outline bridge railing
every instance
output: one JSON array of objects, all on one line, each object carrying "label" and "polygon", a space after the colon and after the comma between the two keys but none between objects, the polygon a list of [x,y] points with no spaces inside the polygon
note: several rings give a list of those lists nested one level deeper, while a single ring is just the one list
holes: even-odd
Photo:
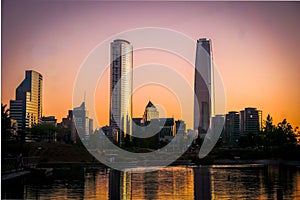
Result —
[{"label": "bridge railing", "polygon": [[22,171],[26,168],[35,168],[38,163],[39,159],[39,157],[14,157],[10,158],[3,158],[1,162],[1,173],[3,174],[15,172]]}]

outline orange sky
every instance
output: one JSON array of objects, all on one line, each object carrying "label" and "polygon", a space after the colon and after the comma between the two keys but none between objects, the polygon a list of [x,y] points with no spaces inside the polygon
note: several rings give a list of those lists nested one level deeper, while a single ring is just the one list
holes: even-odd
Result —
[{"label": "orange sky", "polygon": [[[67,115],[67,111],[72,108],[72,99],[73,85],[80,66],[91,50],[102,41],[119,32],[138,27],[158,27],[169,28],[183,33],[196,40],[201,37],[212,38],[214,60],[221,74],[226,92],[227,111],[234,110],[238,111],[248,106],[252,106],[262,110],[264,119],[268,113],[272,115],[276,123],[285,117],[293,126],[300,125],[299,87],[300,83],[300,63],[299,59],[300,45],[299,2],[138,2],[83,2],[75,1],[52,2],[48,1],[34,2],[28,1],[24,2],[3,0],[2,5],[2,57],[1,68],[2,72],[1,101],[6,104],[15,97],[15,89],[24,78],[25,70],[32,69],[41,73],[44,78],[44,88],[43,115],[55,115],[59,121]],[[168,117],[182,118],[176,97],[170,91],[157,86],[153,88],[147,86],[136,91],[134,98],[134,117],[140,117],[143,113],[144,107],[149,99],[165,108]],[[134,63],[135,67],[143,63],[158,61],[169,65],[180,71],[190,81],[193,76],[192,72],[185,70],[186,63],[174,62],[169,60],[167,55],[141,53],[135,52],[134,57]],[[97,89],[96,102],[97,114],[101,125],[107,124],[108,118],[108,111],[103,105],[108,102],[107,98],[108,92],[100,88],[108,89],[108,79],[104,79],[102,86]],[[191,117],[186,120],[191,129]]]}]

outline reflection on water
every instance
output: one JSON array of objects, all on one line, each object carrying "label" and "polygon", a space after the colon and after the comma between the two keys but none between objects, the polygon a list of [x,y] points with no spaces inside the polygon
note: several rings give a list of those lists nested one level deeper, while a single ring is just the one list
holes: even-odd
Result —
[{"label": "reflection on water", "polygon": [[109,199],[113,200],[122,199],[194,199],[193,174],[193,168],[177,167],[170,167],[157,171],[144,173],[118,172],[120,171],[110,170],[109,173]]},{"label": "reflection on water", "polygon": [[257,166],[259,167],[230,165],[231,166],[190,167],[168,167],[153,172],[141,173],[121,172],[109,169],[93,169],[73,168],[55,171],[52,176],[45,178],[24,178],[6,182],[2,182],[2,198],[49,199],[108,199],[112,200],[125,199],[208,199],[300,199],[300,170],[296,168],[288,168],[276,166]]},{"label": "reflection on water", "polygon": [[236,199],[300,199],[300,172],[299,170],[275,166],[266,166],[262,168],[211,168],[212,188],[212,199],[232,199],[233,196],[235,200]]}]

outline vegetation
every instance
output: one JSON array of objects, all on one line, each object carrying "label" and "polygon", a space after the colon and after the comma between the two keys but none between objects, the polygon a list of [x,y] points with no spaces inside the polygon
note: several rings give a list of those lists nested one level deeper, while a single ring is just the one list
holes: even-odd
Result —
[{"label": "vegetation", "polygon": [[298,127],[297,126],[294,130],[292,127],[287,121],[286,119],[285,119],[276,126],[273,125],[273,123],[272,116],[271,118],[269,114],[266,121],[265,120],[265,125],[263,133],[264,134],[266,139],[265,143],[267,147],[272,146],[283,146],[281,145],[288,146],[295,146],[297,143],[297,131]]},{"label": "vegetation", "polygon": [[[214,160],[239,158],[244,159],[280,159],[299,160],[300,146],[297,142],[297,138],[300,134],[297,126],[295,130],[285,118],[279,123],[275,125],[271,116],[269,114],[264,122],[262,132],[250,133],[246,136],[240,137],[239,142],[240,147],[234,149],[221,147],[220,140],[212,152],[204,159],[199,160],[197,151],[203,142],[201,138],[197,138],[193,143],[187,152],[183,155],[181,159],[188,160],[192,160],[196,163],[213,163]],[[57,127],[52,124],[37,124],[22,132],[18,131],[18,139],[11,143],[5,141],[12,141],[13,135],[13,127],[11,127],[11,121],[9,117],[9,109],[6,108],[6,105],[1,104],[1,122],[2,120],[1,136],[3,142],[2,155],[17,155],[21,152],[29,155],[40,156],[45,160],[58,161],[64,160],[65,151],[58,151],[58,147],[63,149],[76,148],[78,152],[86,152],[85,148],[80,140],[76,145],[66,145],[71,143],[71,130],[63,127]],[[142,138],[128,137],[124,138],[122,147],[129,151],[136,152],[153,151],[166,145],[168,143],[159,142],[158,135],[148,138]],[[91,135],[88,141],[90,147],[96,148],[103,140],[100,135],[95,133]],[[31,136],[34,141],[39,141],[31,144],[25,142],[25,133],[26,137]],[[69,161],[77,159],[77,152],[75,158],[70,158]],[[47,150],[51,147],[51,153]],[[288,154],[285,152],[293,152]]]},{"label": "vegetation", "polygon": [[56,135],[59,129],[55,126],[52,124],[34,124],[29,130],[34,140],[35,139],[37,141],[41,141],[52,142],[56,140]]},{"label": "vegetation", "polygon": [[11,121],[9,115],[9,109],[6,108],[7,105],[5,105],[1,103],[1,137],[2,141],[7,140],[12,137],[12,134],[11,129],[12,129],[11,125]]},{"label": "vegetation", "polygon": [[282,121],[276,125],[273,124],[273,120],[271,116],[269,115],[268,115],[264,123],[263,129],[262,132],[254,133],[250,133],[246,136],[240,137],[239,143],[240,147],[259,147],[263,148],[267,150],[271,148],[278,147],[295,147],[297,144],[297,134],[299,134],[298,128],[297,126],[294,130],[293,127],[286,121],[288,120],[284,119]]}]

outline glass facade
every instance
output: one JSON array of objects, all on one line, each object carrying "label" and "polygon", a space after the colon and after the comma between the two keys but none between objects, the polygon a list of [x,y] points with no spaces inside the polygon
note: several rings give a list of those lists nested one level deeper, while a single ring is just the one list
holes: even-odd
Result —
[{"label": "glass facade", "polygon": [[24,130],[25,128],[29,128],[34,124],[39,124],[42,116],[42,88],[43,78],[41,74],[37,72],[32,70],[28,70],[25,74],[25,78],[17,88],[16,91],[16,100],[10,100],[10,114],[11,118],[17,120],[19,130]]},{"label": "glass facade", "polygon": [[213,68],[211,40],[204,38],[197,40],[197,45],[195,67],[194,92],[195,92],[194,107],[194,130],[197,130],[199,134],[206,133],[209,127],[210,117],[214,116],[214,77]]},{"label": "glass facade", "polygon": [[[133,57],[133,47],[128,41],[119,39],[115,40],[111,43],[111,55],[110,78],[110,94],[111,98],[110,105],[110,126],[117,130],[119,134],[124,134],[124,136],[132,134],[131,117],[132,119],[132,79]],[[119,136],[118,138],[123,138]]]},{"label": "glass facade", "polygon": [[76,127],[76,129],[80,137],[80,138],[84,140],[89,138],[89,137],[93,132],[93,120],[88,117],[89,114],[86,108],[85,102],[81,102],[83,103],[79,107],[75,107],[72,112],[72,114],[73,114]]},{"label": "glass facade", "polygon": [[241,125],[240,126],[240,130],[242,135],[246,135],[249,133],[257,133],[262,130],[262,111],[255,108],[245,108],[245,110],[241,111],[240,112],[240,121]]},{"label": "glass facade", "polygon": [[238,112],[235,112],[233,111],[226,114],[225,127],[225,133],[224,138],[223,140],[226,146],[237,146],[238,144],[238,140],[240,136],[240,116]]}]

